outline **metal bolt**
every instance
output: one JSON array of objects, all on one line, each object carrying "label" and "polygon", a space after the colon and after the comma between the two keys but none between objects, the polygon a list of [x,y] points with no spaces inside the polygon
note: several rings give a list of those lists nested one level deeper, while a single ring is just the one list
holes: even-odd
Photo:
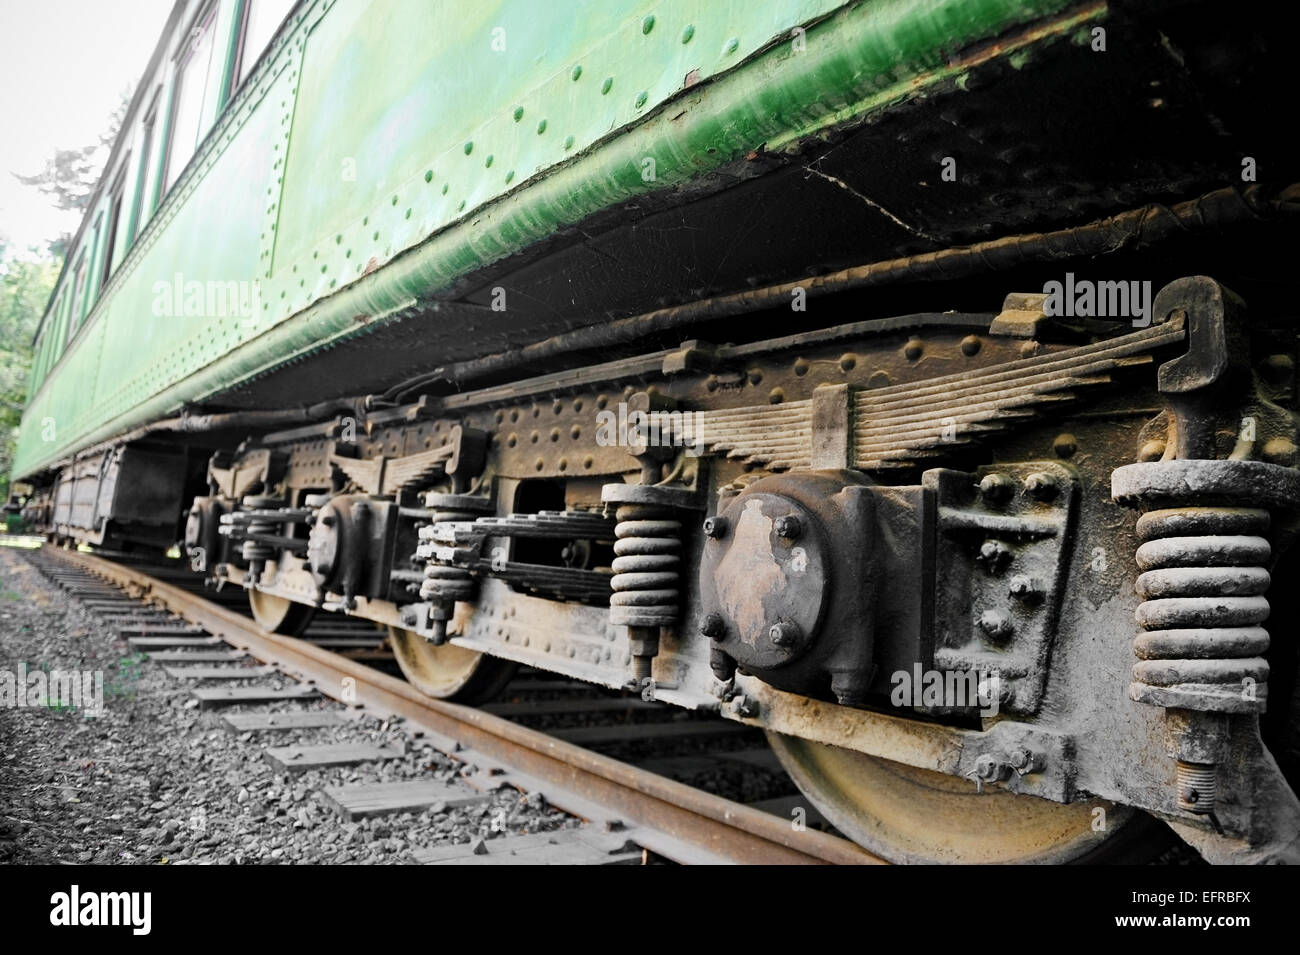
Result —
[{"label": "metal bolt", "polygon": [[704,636],[713,639],[720,639],[724,637],[726,632],[726,627],[724,618],[720,615],[716,613],[709,613],[703,619],[700,625],[700,633]]},{"label": "metal bolt", "polygon": [[1011,622],[1001,613],[995,610],[986,610],[981,615],[978,622],[980,628],[989,636],[995,638],[1003,638],[1009,636],[1013,630]]},{"label": "metal bolt", "polygon": [[1053,499],[1057,494],[1059,490],[1055,481],[1050,475],[1040,472],[1033,472],[1025,478],[1024,486],[1027,493],[1036,500],[1045,501]]},{"label": "metal bolt", "polygon": [[1033,751],[1024,748],[1011,751],[1008,758],[1010,765],[1018,774],[1022,775],[1040,770],[1042,761]]},{"label": "metal bolt", "polygon": [[774,523],[774,528],[779,537],[792,540],[797,538],[801,535],[803,528],[798,516],[789,515],[778,518]]},{"label": "metal bolt", "polygon": [[720,539],[726,535],[728,527],[727,519],[719,516],[713,516],[705,519],[703,523],[703,530],[706,536],[715,540]]},{"label": "metal bolt", "polygon": [[1217,795],[1217,765],[1178,760],[1176,765],[1177,797],[1178,809],[1201,815],[1214,812]]},{"label": "metal bolt", "polygon": [[1000,541],[990,539],[985,541],[981,546],[978,559],[986,564],[991,571],[999,570],[1010,560],[1012,555],[1010,549]]},{"label": "metal bolt", "polygon": [[991,755],[986,754],[979,757],[975,765],[975,775],[981,780],[987,782],[999,781],[1006,775],[1007,767],[1005,763]]},{"label": "metal bolt", "polygon": [[793,647],[803,635],[798,625],[791,622],[783,621],[772,625],[769,630],[769,637],[773,645],[783,649]]},{"label": "metal bolt", "polygon": [[1000,503],[1009,499],[1014,491],[1014,484],[1010,478],[1004,474],[998,473],[990,473],[981,480],[979,485],[981,494],[987,499],[995,503]]},{"label": "metal bolt", "polygon": [[757,701],[743,695],[739,695],[734,697],[731,704],[736,715],[743,718],[752,718],[758,715],[759,711],[759,707]]}]

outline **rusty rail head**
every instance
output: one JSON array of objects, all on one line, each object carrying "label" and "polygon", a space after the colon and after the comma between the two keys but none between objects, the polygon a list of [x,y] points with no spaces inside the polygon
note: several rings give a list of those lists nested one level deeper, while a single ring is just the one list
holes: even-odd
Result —
[{"label": "rusty rail head", "polygon": [[563,809],[567,798],[576,814],[593,804],[615,813],[638,830],[638,840],[667,858],[679,858],[683,845],[702,851],[693,858],[745,864],[867,864],[884,862],[851,842],[811,829],[796,831],[787,820],[679,783],[473,708],[425,697],[406,682],[301,640],[262,632],[252,620],[142,572],[87,553],[46,548],[52,556],[104,578],[200,626],[239,649],[312,683],[325,695],[340,699],[347,678],[353,681],[354,704],[380,715],[400,715],[417,728],[455,741],[546,785],[548,800]]}]

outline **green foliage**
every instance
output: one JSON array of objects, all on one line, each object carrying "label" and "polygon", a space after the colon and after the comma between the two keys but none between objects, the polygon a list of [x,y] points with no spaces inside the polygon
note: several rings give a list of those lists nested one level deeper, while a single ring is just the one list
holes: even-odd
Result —
[{"label": "green foliage", "polygon": [[8,499],[9,477],[14,457],[18,428],[28,394],[33,355],[32,339],[58,276],[61,263],[54,259],[7,259],[5,247],[0,242],[0,500]]},{"label": "green foliage", "polygon": [[39,173],[29,176],[14,174],[18,180],[52,197],[56,207],[62,210],[84,210],[97,184],[105,162],[130,103],[131,93],[129,89],[122,93],[119,104],[110,116],[108,126],[97,142],[84,147],[56,150],[46,161],[45,166]]}]

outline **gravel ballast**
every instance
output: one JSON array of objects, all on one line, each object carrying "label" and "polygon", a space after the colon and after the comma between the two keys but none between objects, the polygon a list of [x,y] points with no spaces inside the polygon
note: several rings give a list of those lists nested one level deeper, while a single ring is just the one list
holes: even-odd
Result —
[{"label": "gravel ballast", "polygon": [[[102,673],[103,713],[38,705],[0,705],[0,863],[411,863],[417,849],[578,826],[579,820],[547,806],[543,798],[504,787],[477,805],[458,807],[435,804],[427,811],[345,821],[321,794],[328,787],[421,779],[453,782],[474,770],[440,753],[398,723],[358,715],[339,726],[268,733],[236,733],[225,727],[224,714],[242,712],[297,712],[343,708],[332,700],[201,710],[191,695],[189,681],[175,680],[48,581],[19,551],[0,547],[0,674],[56,670]],[[392,746],[405,754],[393,760],[291,774],[275,770],[263,753],[268,746],[344,744]]]}]

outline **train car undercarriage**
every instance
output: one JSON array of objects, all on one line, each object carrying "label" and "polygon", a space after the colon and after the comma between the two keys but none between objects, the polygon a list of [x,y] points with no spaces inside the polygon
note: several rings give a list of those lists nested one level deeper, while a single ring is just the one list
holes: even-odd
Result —
[{"label": "train car undercarriage", "polygon": [[[183,525],[190,564],[220,585],[245,587],[256,619],[269,631],[300,633],[316,610],[354,614],[388,627],[397,660],[412,683],[431,696],[472,703],[490,698],[521,663],[763,727],[799,788],[846,834],[892,861],[1047,862],[1097,858],[1135,840],[1156,816],[1214,862],[1296,859],[1300,805],[1275,756],[1291,746],[1294,649],[1269,639],[1267,590],[1295,530],[1300,497],[1291,357],[1228,288],[1197,275],[1170,282],[1131,324],[1058,314],[1047,293],[1008,294],[998,314],[923,313],[825,328],[738,346],[698,342],[474,390],[407,401],[357,400],[319,421],[258,431],[211,455]],[[54,534],[65,537],[113,492],[73,466],[40,500]],[[163,483],[186,484],[195,450],[150,462]],[[96,473],[126,474],[134,445]]]}]

